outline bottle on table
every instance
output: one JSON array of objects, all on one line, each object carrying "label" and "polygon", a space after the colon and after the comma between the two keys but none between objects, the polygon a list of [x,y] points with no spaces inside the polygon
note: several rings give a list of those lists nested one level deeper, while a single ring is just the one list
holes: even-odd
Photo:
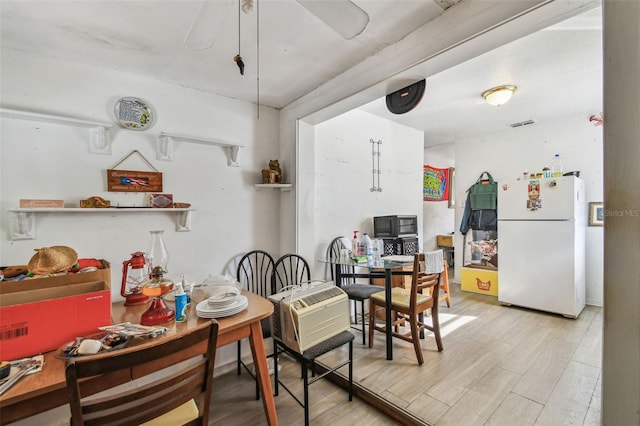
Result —
[{"label": "bottle on table", "polygon": [[358,231],[352,231],[354,232],[352,242],[352,252],[353,256],[358,257],[359,255],[359,246]]},{"label": "bottle on table", "polygon": [[177,289],[175,293],[175,322],[183,322],[186,320],[187,310],[187,296],[182,286],[182,282],[177,283]]},{"label": "bottle on table", "polygon": [[360,256],[366,256],[368,264],[372,265],[373,261],[373,245],[372,241],[366,232],[362,234],[360,249],[361,251]]}]

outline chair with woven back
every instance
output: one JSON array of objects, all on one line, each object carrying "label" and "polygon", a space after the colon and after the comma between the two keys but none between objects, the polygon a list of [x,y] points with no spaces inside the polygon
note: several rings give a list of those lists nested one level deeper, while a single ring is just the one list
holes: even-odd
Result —
[{"label": "chair with woven back", "polygon": [[122,424],[149,425],[208,425],[218,329],[218,323],[214,320],[201,323],[185,332],[157,337],[141,344],[95,355],[68,359],[65,369],[66,381],[71,412],[71,425],[114,424],[121,420]]},{"label": "chair with woven back", "polygon": [[[382,291],[371,296],[370,301],[369,330],[369,348],[373,347],[373,340],[374,330],[386,333],[387,327],[392,327],[392,336],[413,344],[418,362],[421,366],[424,362],[421,345],[420,332],[425,329],[431,331],[434,335],[437,347],[439,352],[443,350],[443,346],[441,337],[438,312],[438,304],[440,292],[440,282],[444,264],[443,255],[441,249],[433,252],[414,254],[411,288],[407,289],[399,287],[392,288],[391,308],[393,313],[392,324],[376,324],[377,317],[376,312],[384,310],[386,305],[385,292]],[[422,318],[424,311],[431,309],[431,325],[426,324]],[[410,332],[402,332],[398,326],[409,323]],[[423,264],[425,269],[420,269]]]},{"label": "chair with woven back", "polygon": [[[272,280],[271,280],[275,262],[272,256],[264,250],[252,250],[244,255],[239,262],[236,273],[236,277],[242,288],[250,292],[255,293],[265,298],[272,294]],[[237,341],[237,374],[240,375],[243,367],[256,382],[256,400],[260,400],[260,391],[258,382],[254,373],[245,363],[242,359],[242,353],[241,340]],[[267,338],[271,337],[271,329],[269,317],[261,321],[263,338]]]},{"label": "chair with woven back", "polygon": [[[361,307],[362,329],[362,344],[366,345],[366,332],[365,327],[366,321],[365,302],[371,295],[380,291],[379,287],[370,284],[357,283],[353,276],[355,267],[352,265],[340,265],[341,270],[344,275],[340,280],[336,280],[336,276],[334,265],[329,265],[331,280],[335,280],[337,285],[347,294],[349,300],[353,301],[354,316],[354,320],[353,324],[358,325],[358,309],[357,302],[360,302]],[[345,237],[340,236],[333,239],[327,249],[326,259],[330,262],[337,261],[340,257],[340,250],[348,248],[345,243]],[[359,329],[356,326],[352,328]]]}]

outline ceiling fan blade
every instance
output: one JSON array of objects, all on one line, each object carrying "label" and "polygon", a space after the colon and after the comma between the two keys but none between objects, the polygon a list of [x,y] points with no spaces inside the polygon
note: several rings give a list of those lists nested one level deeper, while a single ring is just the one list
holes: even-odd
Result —
[{"label": "ceiling fan blade", "polygon": [[231,10],[231,6],[235,3],[232,1],[213,1],[203,0],[199,10],[187,33],[184,42],[185,47],[194,50],[206,50],[213,46],[224,23]]},{"label": "ceiling fan blade", "polygon": [[301,5],[344,38],[350,40],[363,32],[369,22],[369,15],[350,0],[297,0]]}]

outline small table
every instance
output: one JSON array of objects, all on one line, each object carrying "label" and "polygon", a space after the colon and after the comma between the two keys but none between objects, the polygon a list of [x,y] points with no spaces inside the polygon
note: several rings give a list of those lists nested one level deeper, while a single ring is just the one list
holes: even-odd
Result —
[{"label": "small table", "polygon": [[[340,283],[343,278],[365,278],[369,279],[380,278],[384,278],[385,286],[385,301],[386,305],[385,310],[386,334],[386,356],[387,360],[393,360],[393,352],[391,318],[391,301],[392,275],[411,275],[414,271],[397,270],[405,266],[413,265],[414,256],[388,256],[382,259],[382,263],[374,264],[370,265],[366,263],[344,263],[337,260],[321,260],[322,263],[329,263],[335,266],[335,277],[336,283]],[[345,267],[362,268],[368,269],[368,272],[345,272]]]},{"label": "small table", "polygon": [[[65,375],[65,359],[56,356],[56,350],[44,354],[45,362],[41,372],[23,378],[4,394],[0,398],[0,424],[4,425],[68,403]],[[261,320],[270,316],[273,311],[273,304],[266,299],[253,293],[243,291],[242,294],[248,298],[248,307],[244,311],[229,317],[217,319],[219,326],[217,347],[221,347],[247,337],[249,339],[267,421],[268,425],[277,425],[278,423],[267,363],[266,354],[261,326]],[[139,323],[141,315],[148,308],[148,304],[125,307],[122,301],[112,305],[112,319],[114,323],[128,322]],[[167,334],[176,334],[193,327],[205,320],[198,317],[195,311],[195,303],[192,303],[189,310],[187,321],[181,323],[171,322],[160,325],[168,328]]]}]

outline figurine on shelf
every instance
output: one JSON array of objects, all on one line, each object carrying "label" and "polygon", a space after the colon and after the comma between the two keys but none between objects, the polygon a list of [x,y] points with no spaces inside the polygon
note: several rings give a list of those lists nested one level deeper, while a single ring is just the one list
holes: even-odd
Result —
[{"label": "figurine on shelf", "polygon": [[111,207],[110,201],[97,196],[94,196],[87,199],[80,201],[80,208],[107,208]]},{"label": "figurine on shelf", "polygon": [[262,183],[269,184],[278,183],[282,183],[282,173],[281,169],[279,165],[279,160],[269,160],[269,169],[262,169]]}]

